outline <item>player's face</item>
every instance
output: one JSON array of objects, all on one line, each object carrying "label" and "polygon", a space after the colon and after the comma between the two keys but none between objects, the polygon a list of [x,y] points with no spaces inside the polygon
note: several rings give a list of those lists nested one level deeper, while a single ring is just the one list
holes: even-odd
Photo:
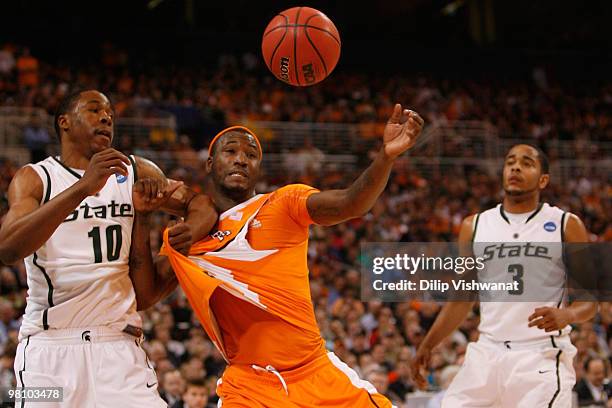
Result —
[{"label": "player's face", "polygon": [[261,159],[261,154],[257,144],[252,136],[244,132],[229,132],[221,137],[216,143],[213,157],[209,158],[208,167],[212,174],[214,183],[229,192],[246,194],[252,192],[259,176]]},{"label": "player's face", "polygon": [[114,114],[111,103],[105,95],[97,91],[87,91],[82,93],[75,103],[72,111],[68,114],[64,116],[64,120],[60,121],[60,125],[66,130],[72,144],[83,154],[89,158],[94,154],[111,146],[114,134],[113,124]]},{"label": "player's face", "polygon": [[189,386],[183,397],[184,402],[191,408],[205,408],[208,401],[207,389],[205,387],[193,386]]},{"label": "player's face", "polygon": [[503,171],[503,187],[506,194],[514,196],[523,195],[538,192],[547,186],[548,180],[548,175],[542,173],[540,162],[538,158],[538,152],[533,147],[526,145],[517,145],[510,150],[505,159]]}]

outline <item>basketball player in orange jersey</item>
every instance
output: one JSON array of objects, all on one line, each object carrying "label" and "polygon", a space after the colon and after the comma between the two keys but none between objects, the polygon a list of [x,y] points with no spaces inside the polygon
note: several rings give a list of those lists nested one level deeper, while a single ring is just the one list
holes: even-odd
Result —
[{"label": "basketball player in orange jersey", "polygon": [[373,162],[349,188],[338,190],[320,191],[312,187],[298,184],[288,185],[268,194],[256,194],[254,187],[260,173],[262,151],[259,141],[253,132],[243,127],[231,127],[221,132],[210,143],[207,167],[212,179],[210,195],[220,215],[216,231],[192,246],[189,257],[185,257],[166,244],[161,251],[169,257],[178,279],[207,333],[229,364],[218,384],[217,391],[221,407],[271,407],[275,408],[308,407],[391,407],[390,401],[333,354],[327,352],[316,322],[310,295],[307,263],[308,229],[310,224],[333,225],[360,216],[370,210],[385,187],[395,159],[414,145],[423,127],[423,119],[413,111],[405,110],[397,103],[384,131],[383,146]]}]

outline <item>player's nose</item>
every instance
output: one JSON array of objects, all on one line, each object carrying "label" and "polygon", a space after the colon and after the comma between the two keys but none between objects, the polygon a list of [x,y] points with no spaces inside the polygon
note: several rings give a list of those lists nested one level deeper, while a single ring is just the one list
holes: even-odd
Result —
[{"label": "player's nose", "polygon": [[100,122],[107,125],[111,126],[112,124],[112,116],[106,112],[103,112],[100,117]]},{"label": "player's nose", "polygon": [[248,162],[248,158],[245,152],[241,150],[240,150],[235,154],[234,159],[234,163],[246,166]]}]

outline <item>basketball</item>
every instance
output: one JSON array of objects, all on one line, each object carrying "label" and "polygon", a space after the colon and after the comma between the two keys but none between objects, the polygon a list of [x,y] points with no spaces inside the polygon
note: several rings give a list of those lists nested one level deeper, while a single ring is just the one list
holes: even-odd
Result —
[{"label": "basketball", "polygon": [[268,68],[280,80],[294,86],[310,86],[323,80],[333,71],[339,59],[341,43],[339,34],[333,22],[323,13],[315,9],[307,7],[294,7],[281,12],[272,19],[265,29],[262,42],[262,54]]}]

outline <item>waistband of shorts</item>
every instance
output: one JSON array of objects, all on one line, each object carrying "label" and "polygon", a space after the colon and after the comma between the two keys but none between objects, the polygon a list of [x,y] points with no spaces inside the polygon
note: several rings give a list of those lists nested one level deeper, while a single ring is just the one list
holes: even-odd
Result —
[{"label": "waistband of shorts", "polygon": [[98,326],[77,328],[55,329],[49,329],[26,337],[21,341],[27,341],[31,344],[42,343],[46,344],[67,345],[73,344],[96,343],[117,341],[124,340],[132,341],[136,340],[140,342],[142,338],[142,329],[129,325],[122,331],[105,326]]},{"label": "waistband of shorts", "polygon": [[[238,377],[242,379],[266,384],[275,385],[279,383],[279,378],[273,372],[255,369],[252,365],[236,364],[230,364],[227,368],[224,374]],[[332,365],[326,353],[297,368],[278,372],[288,384],[296,382],[308,376],[314,372],[327,365]]]},{"label": "waistband of shorts", "polygon": [[571,344],[570,338],[568,334],[563,334],[560,336],[549,336],[544,338],[538,339],[519,341],[500,341],[494,340],[484,335],[481,335],[478,342],[484,345],[491,346],[507,351],[530,350],[535,350],[552,347],[555,348],[562,348],[568,344]]}]

